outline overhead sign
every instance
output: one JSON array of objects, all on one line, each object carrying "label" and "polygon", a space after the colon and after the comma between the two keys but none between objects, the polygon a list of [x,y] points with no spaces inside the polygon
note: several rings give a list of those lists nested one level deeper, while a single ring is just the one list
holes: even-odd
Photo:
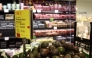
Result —
[{"label": "overhead sign", "polygon": [[15,10],[15,27],[16,37],[20,38],[24,38],[29,39],[31,38],[31,26],[30,28],[31,24],[31,20],[30,16],[31,18],[31,14],[30,10]]}]

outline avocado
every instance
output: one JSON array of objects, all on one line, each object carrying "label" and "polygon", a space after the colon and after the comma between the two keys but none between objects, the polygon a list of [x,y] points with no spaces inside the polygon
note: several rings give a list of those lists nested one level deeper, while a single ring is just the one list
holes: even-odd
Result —
[{"label": "avocado", "polygon": [[0,58],[6,58],[4,56],[0,56]]},{"label": "avocado", "polygon": [[41,46],[40,44],[38,47],[38,52],[40,52]]},{"label": "avocado", "polygon": [[50,45],[49,48],[49,50],[51,50],[55,49],[55,46],[54,45]]},{"label": "avocado", "polygon": [[44,48],[40,49],[41,56],[45,56],[45,57],[49,55],[50,51],[49,49],[42,49]]},{"label": "avocado", "polygon": [[7,58],[11,58],[10,55],[9,55],[6,53]]},{"label": "avocado", "polygon": [[57,49],[53,49],[51,52],[52,57],[54,55],[59,55],[59,51]]},{"label": "avocado", "polygon": [[0,56],[2,53],[3,52],[0,52]]},{"label": "avocado", "polygon": [[63,57],[66,58],[72,58],[70,54],[67,54]]},{"label": "avocado", "polygon": [[51,58],[48,56],[44,57],[47,58]]},{"label": "avocado", "polygon": [[34,56],[35,58],[38,54],[38,51],[33,51],[33,53],[32,53]]},{"label": "avocado", "polygon": [[60,56],[52,56],[52,58],[60,58]]},{"label": "avocado", "polygon": [[27,55],[31,53],[31,49],[30,48],[27,52]]},{"label": "avocado", "polygon": [[79,53],[79,49],[78,46],[74,46],[74,51],[75,53]]},{"label": "avocado", "polygon": [[66,54],[70,54],[72,57],[74,55],[74,51],[66,51]]},{"label": "avocado", "polygon": [[74,50],[74,45],[71,43],[65,43],[64,45],[63,43],[63,48],[64,46],[65,50],[70,51]]},{"label": "avocado", "polygon": [[60,40],[61,45],[62,44],[65,44],[67,42],[64,40]]},{"label": "avocado", "polygon": [[41,58],[41,54],[39,52],[35,58]]},{"label": "avocado", "polygon": [[41,48],[47,48],[49,45],[49,43],[47,42],[42,42],[41,44]]},{"label": "avocado", "polygon": [[34,51],[38,51],[38,49],[39,48],[35,47],[32,49],[32,53]]},{"label": "avocado", "polygon": [[16,55],[15,55],[11,58],[20,58]]},{"label": "avocado", "polygon": [[65,51],[64,47],[59,47],[57,48],[60,54],[63,54]]},{"label": "avocado", "polygon": [[82,58],[86,58],[86,57],[83,53],[79,53],[78,56],[80,56]]},{"label": "avocado", "polygon": [[58,41],[56,41],[51,44],[54,45],[56,48],[61,46],[61,43]]},{"label": "avocado", "polygon": [[58,55],[61,57],[59,58],[64,58],[64,55],[62,54]]},{"label": "avocado", "polygon": [[24,58],[24,53],[20,53],[19,56],[19,58]]},{"label": "avocado", "polygon": [[75,55],[71,58],[81,58],[77,55]]},{"label": "avocado", "polygon": [[35,58],[33,54],[30,53],[28,58]]}]

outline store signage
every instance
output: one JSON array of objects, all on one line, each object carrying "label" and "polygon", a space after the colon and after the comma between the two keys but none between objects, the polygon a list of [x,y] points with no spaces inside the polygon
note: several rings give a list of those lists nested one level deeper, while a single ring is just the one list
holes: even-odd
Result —
[{"label": "store signage", "polygon": [[79,14],[87,14],[87,12],[79,12]]},{"label": "store signage", "polygon": [[30,23],[31,25],[31,19],[30,16],[31,16],[30,12],[31,14],[30,10],[15,10],[15,27],[16,37],[20,38],[24,38],[29,39],[31,38],[31,32],[30,29],[31,31],[30,25],[31,27]]}]

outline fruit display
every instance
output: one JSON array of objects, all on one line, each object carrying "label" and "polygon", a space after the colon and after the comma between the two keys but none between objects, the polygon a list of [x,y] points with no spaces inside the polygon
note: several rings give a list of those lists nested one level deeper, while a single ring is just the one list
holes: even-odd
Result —
[{"label": "fruit display", "polygon": [[76,17],[76,15],[74,14],[35,14],[35,19],[48,19],[52,18],[57,19],[75,19]]},{"label": "fruit display", "polygon": [[60,29],[58,30],[34,30],[34,35],[37,36],[48,36],[61,35],[67,35],[71,33],[72,35],[74,33],[74,29]]},{"label": "fruit display", "polygon": [[[40,43],[38,47],[34,47],[33,49],[28,49],[30,50],[26,51],[27,57],[25,58],[86,58],[86,56],[81,52],[79,52],[79,48],[76,46],[75,46],[71,43],[66,43],[66,41],[64,40],[59,40],[61,41],[56,41],[52,42],[42,41],[44,42]],[[14,56],[11,58],[20,58],[24,57],[24,53],[20,53],[16,55],[12,55]],[[51,45],[50,46],[50,44],[51,44]]]},{"label": "fruit display", "polygon": [[[56,10],[60,11],[76,11],[76,5],[72,5],[72,6],[64,4],[66,3],[60,4],[55,3],[53,4],[52,2],[52,4],[48,2],[47,4],[49,5],[44,5],[46,6],[39,4],[35,4],[34,2],[34,6],[36,10],[37,9],[44,11],[52,11]],[[70,10],[70,9],[71,9],[72,10]]]},{"label": "fruit display", "polygon": [[[33,21],[33,27],[34,29],[37,29],[37,28],[53,28],[54,26],[57,27],[57,30],[59,28],[60,29],[60,28],[67,28],[71,26],[71,27],[74,27],[74,21],[71,21],[70,23],[69,20],[68,21],[55,20],[55,21]],[[69,22],[69,23],[68,22]]]}]

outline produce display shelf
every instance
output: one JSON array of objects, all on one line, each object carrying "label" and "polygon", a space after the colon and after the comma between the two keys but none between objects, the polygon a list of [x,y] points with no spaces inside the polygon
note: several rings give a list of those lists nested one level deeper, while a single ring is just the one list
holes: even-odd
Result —
[{"label": "produce display shelf", "polygon": [[[54,27],[52,28],[32,28],[35,30],[48,30],[51,29],[49,30],[54,29]],[[71,29],[69,28],[73,29],[75,27],[57,27],[57,31],[59,29]]]},{"label": "produce display shelf", "polygon": [[[58,0],[57,2],[63,3],[64,2],[74,2],[74,4],[76,0]],[[49,1],[50,3],[54,3],[55,1],[46,0],[48,1],[40,2],[34,2],[32,3],[40,4],[47,3]]]},{"label": "produce display shelf", "polygon": [[[74,19],[70,19],[72,18],[68,19],[53,19],[56,20],[63,20],[61,21],[65,20],[63,21],[68,20],[76,20]],[[36,20],[49,20],[50,22],[50,19],[33,19]]]},{"label": "produce display shelf", "polygon": [[43,11],[39,12],[34,12],[34,14],[43,14],[41,13],[48,14],[76,14],[76,12],[74,11],[63,11],[55,13],[55,11]]},{"label": "produce display shelf", "polygon": [[[61,36],[69,36],[71,34],[61,34],[63,35],[59,34],[61,35],[52,35],[40,36],[36,36],[37,38],[42,37],[50,37]],[[73,34],[72,32],[71,36]]]}]

